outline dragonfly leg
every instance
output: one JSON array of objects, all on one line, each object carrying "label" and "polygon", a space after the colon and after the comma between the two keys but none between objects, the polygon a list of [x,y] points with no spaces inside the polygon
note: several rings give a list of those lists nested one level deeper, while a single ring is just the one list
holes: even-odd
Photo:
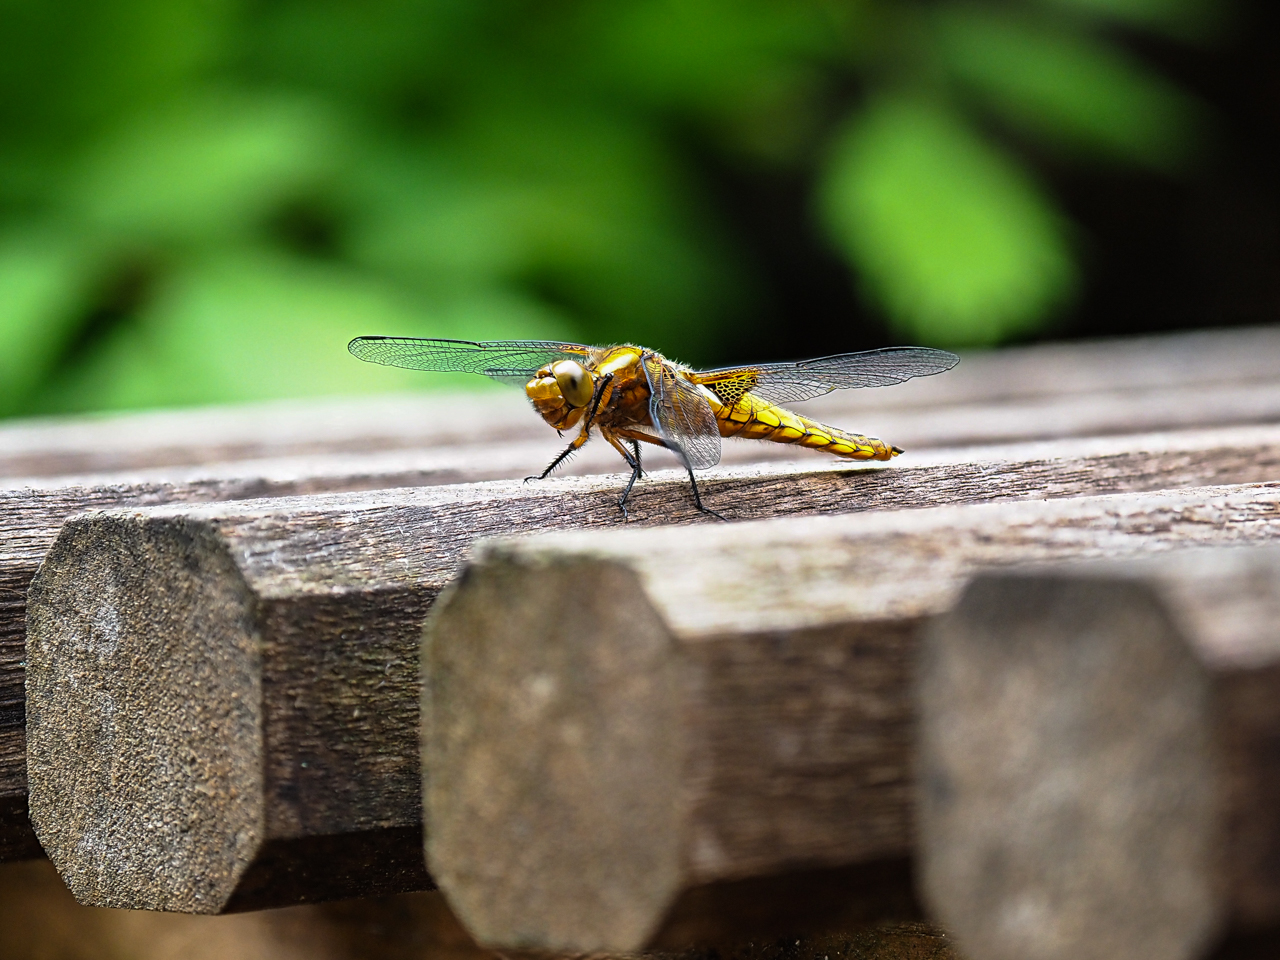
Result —
[{"label": "dragonfly leg", "polygon": [[[665,441],[642,433],[621,429],[616,429],[604,435],[624,457],[633,469],[633,475],[619,504],[625,514],[625,501],[636,479],[641,475],[639,441],[648,442],[660,446],[669,448]],[[701,512],[723,521],[728,521],[722,515],[703,505],[693,470],[686,464],[696,508]],[[634,462],[622,446],[616,441],[614,434],[628,439],[635,448]]]},{"label": "dragonfly leg", "polygon": [[585,428],[539,475],[524,477],[524,482],[544,479],[585,444],[589,438],[589,433]]},{"label": "dragonfly leg", "polygon": [[722,521],[728,520],[720,514],[708,508],[703,505],[697,485],[693,470],[686,465],[686,469],[689,475],[694,500],[696,508],[701,512],[716,518]]},{"label": "dragonfly leg", "polygon": [[610,373],[602,377],[596,387],[591,403],[584,421],[584,431],[589,429],[599,408],[610,388],[611,383],[614,378],[614,374]]},{"label": "dragonfly leg", "polygon": [[627,500],[636,481],[642,474],[640,464],[638,460],[632,462],[632,473],[623,492],[618,501],[618,505],[624,517],[624,521],[629,519],[629,514],[626,507]]},{"label": "dragonfly leg", "polygon": [[[616,428],[607,435],[613,444],[622,454],[633,470],[633,475],[619,504],[626,515],[625,502],[637,478],[642,475],[639,442],[646,442],[663,447],[668,447],[665,441],[647,434]],[[686,465],[696,508],[701,512],[723,521],[728,520],[720,514],[708,508],[703,504],[693,471]],[[612,434],[628,439],[635,449],[634,459],[613,439]]]},{"label": "dragonfly leg", "polygon": [[602,434],[606,439],[623,457],[632,470],[631,476],[621,496],[618,501],[618,505],[623,514],[625,520],[629,519],[626,502],[637,479],[642,476],[642,471],[639,446],[638,442],[634,439],[630,441],[634,452],[629,452],[618,440],[612,431],[602,428]]}]

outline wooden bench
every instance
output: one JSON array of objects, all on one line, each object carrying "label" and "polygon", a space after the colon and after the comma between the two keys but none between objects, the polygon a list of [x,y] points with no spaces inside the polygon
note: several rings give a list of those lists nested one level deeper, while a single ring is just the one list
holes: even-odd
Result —
[{"label": "wooden bench", "polygon": [[[1039,560],[1126,558],[1198,544],[1267,543],[1280,529],[1280,332],[1259,330],[1024,350],[971,359],[945,378],[807,404],[817,415],[917,449],[889,466],[851,466],[763,444],[737,443],[701,484],[705,499],[740,524],[699,523],[680,474],[658,470],[637,488],[627,529],[613,502],[622,480],[604,445],[571,476],[528,485],[516,481],[554,454],[556,440],[510,395],[281,406],[277,424],[257,410],[105,418],[102,422],[0,427],[0,471],[54,475],[0,481],[0,802],[0,859],[37,854],[26,805],[46,851],[82,904],[213,913],[420,890],[438,882],[470,933],[493,947],[581,952],[650,950],[920,918],[912,858],[921,856],[915,816],[913,661],[919,627],[952,607],[973,572]],[[938,896],[927,906],[993,959],[976,911]],[[468,574],[437,608],[436,599],[465,563]],[[1223,919],[1200,944],[1245,926]],[[519,543],[474,544],[518,533]]]}]

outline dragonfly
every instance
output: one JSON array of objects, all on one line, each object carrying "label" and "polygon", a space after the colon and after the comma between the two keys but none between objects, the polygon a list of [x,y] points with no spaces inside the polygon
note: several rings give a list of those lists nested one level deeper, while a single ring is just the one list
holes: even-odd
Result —
[{"label": "dragonfly", "polygon": [[846,459],[888,461],[904,451],[879,439],[850,433],[787,410],[779,404],[808,400],[837,390],[891,385],[944,372],[958,363],[958,356],[939,349],[909,346],[890,347],[793,362],[779,362],[696,370],[637,345],[598,346],[541,340],[470,341],[361,335],[348,343],[349,353],[364,361],[428,372],[467,372],[523,386],[537,413],[557,431],[578,430],[571,443],[535,479],[544,479],[580,449],[596,431],[620,454],[632,473],[617,503],[627,519],[627,500],[642,474],[641,443],[673,450],[687,471],[697,510],[724,519],[703,504],[694,471],[713,467],[721,459],[721,437],[756,439],[805,447]]}]

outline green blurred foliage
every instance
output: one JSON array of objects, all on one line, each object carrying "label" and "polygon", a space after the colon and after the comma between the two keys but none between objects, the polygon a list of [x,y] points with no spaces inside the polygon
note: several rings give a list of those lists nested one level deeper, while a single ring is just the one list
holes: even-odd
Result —
[{"label": "green blurred foliage", "polygon": [[922,341],[937,343],[977,343],[1015,334],[1034,324],[1068,292],[1076,278],[1065,233],[1050,201],[1011,159],[975,133],[951,112],[928,100],[899,100],[875,104],[856,116],[836,145],[823,203],[830,229],[862,271],[869,290]]},{"label": "green blurred foliage", "polygon": [[1223,25],[1225,12],[1229,4],[1204,2],[1200,0],[1038,0],[1047,7],[1055,7],[1065,12],[1125,25],[1141,27],[1181,39],[1197,42],[1215,34]]},{"label": "green blurred foliage", "polygon": [[1215,6],[1207,0],[935,0],[541,0],[124,0],[0,1],[0,415],[409,388],[431,379],[356,363],[342,348],[351,335],[373,333],[485,339],[528,336],[646,343],[695,362],[713,357],[753,305],[753,278],[689,156],[694,142],[744,168],[798,172],[814,180],[814,216],[852,267],[861,295],[903,339],[950,346],[994,343],[1039,329],[1068,304],[1078,281],[1071,227],[1022,155],[1029,143],[1070,163],[1133,165],[1175,176],[1195,160],[1200,113],[1195,103],[1116,42],[1114,29],[1157,31],[1184,41],[1212,32]]},{"label": "green blurred foliage", "polygon": [[953,7],[941,9],[937,18],[943,63],[988,106],[1010,123],[1055,148],[1108,157],[1173,173],[1186,162],[1193,143],[1195,108],[1174,88],[1119,51],[1093,37],[1066,32],[1049,23],[981,9]]}]

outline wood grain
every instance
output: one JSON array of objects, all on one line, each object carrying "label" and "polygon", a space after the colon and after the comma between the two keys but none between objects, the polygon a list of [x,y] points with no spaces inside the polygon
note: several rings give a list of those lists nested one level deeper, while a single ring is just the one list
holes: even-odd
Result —
[{"label": "wood grain", "polygon": [[[799,407],[807,415],[911,449],[962,444],[1280,421],[1280,328],[1258,328],[1039,346],[965,355],[962,364],[945,375],[875,390],[841,391]],[[533,437],[545,431],[518,390],[285,401],[230,407],[16,421],[0,425],[0,476],[48,476],[286,456],[402,450],[434,446],[481,445]],[[424,374],[424,386],[438,381]]]},{"label": "wood grain", "polygon": [[[425,884],[415,843],[418,821],[416,665],[418,628],[426,609],[476,537],[573,526],[621,527],[614,478],[565,478],[535,485],[507,482],[203,506],[173,506],[90,514],[68,523],[49,555],[27,619],[34,632],[26,660],[47,670],[28,682],[28,693],[47,690],[27,714],[28,730],[50,730],[45,758],[30,757],[30,769],[48,771],[46,851],[61,847],[61,865],[86,903],[213,911]],[[953,453],[888,467],[762,466],[717,469],[705,479],[705,495],[730,517],[848,512],[932,504],[1069,496],[1088,490],[1140,490],[1275,477],[1280,443],[1275,427],[1064,443]],[[261,686],[258,713],[235,717],[268,745],[260,763],[212,734],[192,694],[210,662],[223,665],[208,678],[225,698]],[[695,520],[683,477],[656,473],[633,494],[633,519],[641,525]],[[103,599],[114,594],[129,612],[119,631],[136,654],[112,653],[110,670],[74,638],[98,631]],[[82,839],[97,830],[93,802],[111,811],[112,861],[136,865],[100,879]],[[20,558],[24,586],[62,519],[78,503],[51,496],[37,549]],[[133,731],[108,750],[94,698],[65,692],[72,679],[112,697],[115,729]],[[220,768],[183,762],[154,766],[155,750],[189,751],[186,734],[205,736]],[[330,867],[331,857],[361,858],[369,845],[397,844],[402,860],[347,873]],[[254,785],[225,805],[206,784],[215,775]],[[194,857],[186,862],[149,825],[166,820]],[[152,764],[146,777],[128,782],[129,803],[113,770],[134,763]],[[10,772],[8,791],[20,801],[27,788],[20,760]],[[21,647],[12,646],[10,676],[21,677]],[[209,706],[220,722],[232,723],[226,701]],[[85,728],[58,741],[56,731],[83,722]],[[220,773],[237,762],[250,764],[243,774]],[[228,835],[221,809],[238,825]]]},{"label": "wood grain", "polygon": [[[1275,761],[1280,728],[1280,551],[1270,548],[1195,551],[1120,564],[1082,564],[984,574],[968,587],[956,608],[925,631],[920,682],[920,858],[925,891],[938,916],[952,924],[973,960],[1095,960],[1113,957],[1192,960],[1207,956],[1225,935],[1280,953],[1280,772]],[[1236,953],[1230,942],[1217,955]]]},{"label": "wood grain", "polygon": [[[436,607],[424,641],[424,798],[429,870],[477,941],[495,948],[627,951],[671,943],[668,923],[705,884],[775,878],[778,910],[785,910],[788,873],[842,869],[849,891],[859,868],[878,876],[864,900],[849,894],[844,915],[892,908],[909,874],[892,883],[886,865],[909,860],[914,838],[911,670],[918,624],[952,605],[967,576],[980,567],[1067,557],[1121,557],[1199,543],[1266,542],[1280,539],[1280,485],[1263,485],[1037,502],[971,505],[694,528],[560,533],[486,545]],[[792,906],[812,912],[812,898],[802,892]]]},{"label": "wood grain", "polygon": [[[217,502],[328,491],[435,485],[505,477],[520,477],[552,456],[559,444],[552,436],[550,444],[523,442],[484,447],[445,447],[413,453],[399,452],[288,458],[48,479],[11,479],[0,483],[0,862],[43,855],[27,818],[23,681],[24,645],[27,589],[35,571],[66,517],[88,510],[173,503]],[[577,468],[588,471],[613,469],[596,451],[580,460]]]},{"label": "wood grain", "polygon": [[[285,458],[38,481],[11,481],[0,492],[0,861],[41,853],[25,816],[25,771],[22,661],[27,585],[65,518],[83,510],[171,503],[213,502],[347,490],[442,484],[527,475],[531,465],[548,461],[560,444],[550,433],[545,441],[338,456]],[[911,454],[892,467],[924,470],[877,482],[847,509],[1004,497],[1063,496],[1084,490],[1107,491],[1264,480],[1280,474],[1280,429],[1263,427],[1123,439]],[[574,469],[587,473],[614,470],[616,458],[608,448],[596,447],[574,462]],[[806,500],[803,484],[779,511],[823,509],[821,498]],[[791,448],[744,443],[728,446],[729,453],[791,452]],[[808,457],[805,470],[835,470],[839,476],[858,477],[825,458]],[[764,480],[770,499],[781,500],[786,491],[782,484]],[[742,484],[721,472],[727,496],[737,495]],[[936,501],[922,496],[936,488]]]},{"label": "wood grain", "polygon": [[0,426],[0,476],[54,476],[316,454],[355,453],[516,440],[526,435],[531,412],[519,391],[488,390],[469,393],[407,394],[378,397],[307,399],[230,406],[10,421]]},{"label": "wood grain", "polygon": [[[525,476],[553,458],[563,445],[549,430],[544,438],[489,445],[443,446],[424,450],[286,457],[184,467],[169,467],[55,478],[8,478],[0,482],[0,862],[42,855],[27,817],[23,692],[26,595],[31,578],[65,518],[86,510],[174,503],[217,502],[342,491],[450,484]],[[575,475],[616,472],[621,461],[607,445],[590,446],[563,471]],[[1280,460],[1280,430],[1232,434],[1246,443],[1259,440],[1268,450],[1257,449],[1263,463],[1274,464]],[[755,453],[795,454],[787,447],[742,443],[728,445],[726,462],[742,461]],[[1237,475],[1229,465],[1220,479],[1256,479],[1256,475]],[[672,458],[662,452],[647,463],[672,465]],[[1206,475],[1199,475],[1189,482],[1206,482]],[[811,467],[823,463],[816,456],[809,461]],[[1204,437],[1204,443],[1217,444],[1217,438]],[[1232,453],[1227,460],[1239,464]]]}]

